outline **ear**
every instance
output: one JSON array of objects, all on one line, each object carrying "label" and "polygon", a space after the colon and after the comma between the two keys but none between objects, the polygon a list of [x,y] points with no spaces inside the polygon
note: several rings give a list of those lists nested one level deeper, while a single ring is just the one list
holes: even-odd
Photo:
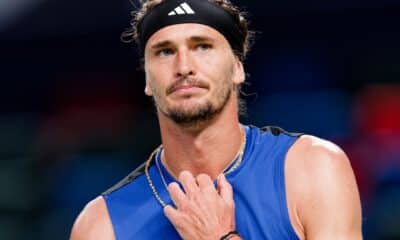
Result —
[{"label": "ear", "polygon": [[235,75],[234,82],[237,86],[245,81],[245,75],[244,68],[242,63],[237,56],[236,58],[235,56]]},{"label": "ear", "polygon": [[144,58],[141,59],[141,61],[142,67],[144,71],[145,75],[145,87],[144,91],[147,96],[153,96],[153,95],[149,82],[148,78],[148,74],[146,66],[146,62],[145,58],[146,58],[146,53]]},{"label": "ear", "polygon": [[144,91],[147,96],[152,96],[153,94],[149,85],[148,81],[146,79],[146,83]]}]

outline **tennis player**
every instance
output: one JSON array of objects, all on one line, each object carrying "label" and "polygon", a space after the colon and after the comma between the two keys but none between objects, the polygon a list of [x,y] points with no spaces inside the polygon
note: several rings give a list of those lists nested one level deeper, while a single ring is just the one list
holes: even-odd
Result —
[{"label": "tennis player", "polygon": [[162,143],[141,166],[116,185],[88,203],[75,222],[71,235],[71,240],[134,240],[175,239],[198,240],[233,240],[246,239],[293,240],[297,239],[320,240],[362,240],[360,201],[356,183],[350,163],[344,152],[333,143],[313,136],[289,133],[277,127],[260,128],[241,124],[238,117],[241,104],[239,97],[240,86],[245,80],[243,61],[249,48],[250,34],[247,22],[242,12],[227,0],[150,0],[144,2],[142,8],[136,13],[131,33],[143,55],[146,78],[145,94],[153,98],[156,106],[162,139]]}]

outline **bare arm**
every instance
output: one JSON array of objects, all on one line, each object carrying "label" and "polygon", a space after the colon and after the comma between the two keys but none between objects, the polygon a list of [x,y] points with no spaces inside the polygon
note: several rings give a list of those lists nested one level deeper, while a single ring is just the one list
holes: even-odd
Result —
[{"label": "bare arm", "polygon": [[96,240],[100,239],[105,240],[113,240],[115,239],[113,230],[112,226],[104,199],[100,196],[88,203],[76,220],[72,229],[70,240]]},{"label": "bare arm", "polygon": [[291,154],[292,160],[289,169],[294,175],[296,179],[289,179],[288,183],[291,184],[288,189],[292,192],[288,192],[290,210],[292,213],[291,218],[297,220],[297,231],[302,239],[313,240],[319,239],[330,240],[357,240],[362,239],[361,226],[361,209],[359,195],[354,175],[349,160],[343,151],[337,146],[330,142],[311,136],[303,136],[298,142],[296,148]]}]

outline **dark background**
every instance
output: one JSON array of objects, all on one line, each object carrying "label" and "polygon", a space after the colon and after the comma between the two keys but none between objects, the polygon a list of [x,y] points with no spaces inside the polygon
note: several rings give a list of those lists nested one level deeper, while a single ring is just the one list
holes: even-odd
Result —
[{"label": "dark background", "polygon": [[[122,43],[119,38],[121,32],[129,26],[130,10],[135,9],[129,1],[77,0],[30,1],[26,0],[0,1],[0,188],[0,239],[67,239],[74,219],[87,202],[118,181],[146,159],[148,154],[160,143],[157,119],[151,101],[143,95],[144,77],[139,68],[137,51],[134,46]],[[248,11],[252,29],[257,31],[256,42],[245,64],[248,75],[246,88],[248,112],[241,122],[257,125],[278,125],[290,131],[303,132],[326,138],[340,145],[349,156],[359,184],[363,209],[363,227],[365,240],[386,239],[400,239],[400,29],[400,2],[394,0],[366,1],[344,0],[328,1],[308,1],[282,0],[278,1],[234,1]]]}]

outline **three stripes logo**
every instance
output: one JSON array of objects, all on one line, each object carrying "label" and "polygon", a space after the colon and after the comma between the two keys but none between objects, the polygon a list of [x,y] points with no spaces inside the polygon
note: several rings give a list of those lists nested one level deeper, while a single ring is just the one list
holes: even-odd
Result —
[{"label": "three stripes logo", "polygon": [[168,14],[168,16],[180,15],[191,14],[195,14],[195,13],[191,7],[185,2],[181,4]]}]

